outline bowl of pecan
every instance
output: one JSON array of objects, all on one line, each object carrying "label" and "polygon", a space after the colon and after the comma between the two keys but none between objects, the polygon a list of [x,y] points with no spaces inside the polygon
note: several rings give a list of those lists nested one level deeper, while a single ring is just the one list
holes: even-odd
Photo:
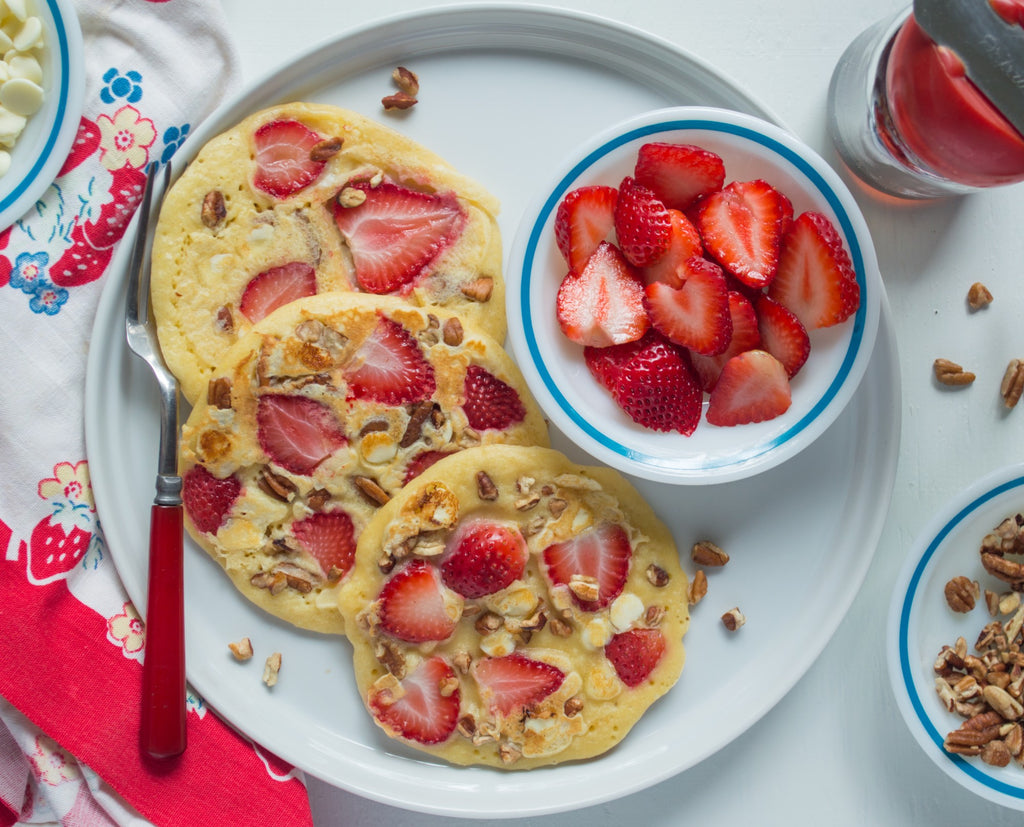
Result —
[{"label": "bowl of pecan", "polygon": [[968,487],[944,507],[924,529],[907,558],[894,590],[888,621],[888,667],[897,704],[913,736],[931,760],[951,778],[978,795],[1001,805],[1024,811],[1024,466],[1016,465],[993,472]]},{"label": "bowl of pecan", "polygon": [[857,204],[837,174],[810,148],[777,125],[737,112],[704,107],[677,107],[646,113],[612,127],[581,146],[562,163],[525,212],[510,252],[506,286],[510,343],[530,388],[555,427],[588,453],[623,472],[659,482],[697,484],[731,481],[768,470],[808,446],[840,415],[862,379],[874,345],[883,290],[870,236]]}]

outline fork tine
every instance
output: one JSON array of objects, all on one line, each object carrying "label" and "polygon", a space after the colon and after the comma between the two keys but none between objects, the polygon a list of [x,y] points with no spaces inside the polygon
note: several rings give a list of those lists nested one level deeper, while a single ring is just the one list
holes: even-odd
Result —
[{"label": "fork tine", "polygon": [[155,171],[151,171],[147,178],[136,221],[136,232],[128,268],[129,280],[127,295],[126,317],[129,323],[135,324],[140,321],[140,305],[142,272],[145,260],[145,253],[148,235],[149,217],[154,187]]}]

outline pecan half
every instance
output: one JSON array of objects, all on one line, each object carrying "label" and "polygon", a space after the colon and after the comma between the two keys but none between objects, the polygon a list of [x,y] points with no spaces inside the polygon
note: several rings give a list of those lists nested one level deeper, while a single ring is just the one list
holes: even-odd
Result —
[{"label": "pecan half", "polygon": [[960,387],[968,385],[974,382],[976,378],[975,374],[966,370],[959,364],[945,358],[936,358],[933,363],[933,370],[936,380],[943,385],[954,387]]},{"label": "pecan half", "polygon": [[381,103],[385,111],[400,110],[406,110],[411,108],[418,102],[417,98],[404,92],[398,92],[391,95],[385,96],[381,99]]},{"label": "pecan half", "polygon": [[492,277],[480,277],[462,286],[461,291],[463,295],[473,301],[480,302],[485,302],[489,300],[493,291],[494,283]]},{"label": "pecan half", "polygon": [[979,583],[961,575],[951,578],[946,584],[944,590],[945,597],[949,608],[955,612],[964,613],[973,610],[980,595],[980,588]]},{"label": "pecan half", "polygon": [[339,137],[331,137],[318,142],[310,150],[309,157],[311,161],[318,162],[326,162],[339,152],[343,144],[343,139]]},{"label": "pecan half", "polygon": [[1000,394],[1003,399],[1006,408],[1014,408],[1019,401],[1024,390],[1024,362],[1018,359],[1011,359],[1004,373],[1000,387]]}]

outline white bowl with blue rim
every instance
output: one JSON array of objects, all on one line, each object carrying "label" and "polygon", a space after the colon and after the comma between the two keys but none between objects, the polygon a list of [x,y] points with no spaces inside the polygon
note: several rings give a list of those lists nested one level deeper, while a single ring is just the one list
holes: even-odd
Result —
[{"label": "white bowl with blue rim", "polygon": [[44,194],[57,177],[74,143],[82,115],[85,77],[82,34],[72,0],[30,0],[29,12],[41,21],[43,29],[43,46],[41,52],[44,97],[41,108],[29,117],[24,130],[11,150],[11,166],[0,179],[0,230],[5,229],[24,215]]},{"label": "white bowl with blue rim", "polygon": [[982,597],[971,612],[957,613],[948,608],[944,593],[946,583],[955,576],[965,576],[1000,595],[1010,591],[1011,585],[989,575],[981,563],[979,549],[984,536],[1005,519],[1024,510],[1024,464],[1001,468],[976,481],[947,503],[922,531],[907,556],[893,591],[887,626],[887,657],[890,679],[896,702],[912,735],[930,759],[950,778],[982,797],[1003,806],[1024,811],[1024,768],[1014,760],[1005,769],[989,765],[979,757],[949,753],[942,747],[946,736],[966,720],[948,709],[936,693],[934,664],[943,646],[953,647],[958,637],[966,639],[970,653],[983,628],[993,620]]},{"label": "white bowl with blue rim", "polygon": [[[857,390],[871,357],[880,317],[883,288],[869,231],[854,198],[837,174],[819,155],[779,126],[738,112],[706,107],[675,107],[649,112],[622,122],[587,142],[562,164],[525,211],[509,253],[506,300],[511,348],[532,392],[554,426],[589,455],[630,475],[671,484],[702,484],[732,481],[764,472],[795,455],[828,430]],[[728,427],[713,426],[702,419],[692,436],[655,432],[635,424],[593,378],[585,365],[582,348],[562,335],[555,313],[555,295],[567,269],[555,242],[553,224],[559,202],[572,188],[597,184],[617,186],[626,175],[632,175],[639,146],[654,141],[696,144],[717,153],[724,159],[727,181],[763,178],[792,200],[795,216],[810,209],[827,214],[841,234],[852,259],[862,298],[856,314],[840,326],[811,332],[811,356],[792,382],[792,405],[785,414],[767,422]]]}]

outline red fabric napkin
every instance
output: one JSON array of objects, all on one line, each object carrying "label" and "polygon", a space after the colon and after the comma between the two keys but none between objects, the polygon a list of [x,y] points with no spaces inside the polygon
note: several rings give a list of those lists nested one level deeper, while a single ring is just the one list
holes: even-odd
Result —
[{"label": "red fabric napkin", "polygon": [[53,185],[29,213],[0,235],[0,823],[58,823],[80,827],[99,825],[310,825],[312,820],[302,775],[219,720],[193,692],[188,698],[188,748],[181,758],[160,763],[144,758],[138,746],[144,627],[118,579],[103,538],[90,487],[83,426],[85,367],[91,329],[107,268],[137,206],[148,162],[169,160],[191,131],[224,97],[237,74],[237,61],[219,5],[202,0],[78,0],[76,7],[84,38],[86,83],[84,110],[74,147]]}]

